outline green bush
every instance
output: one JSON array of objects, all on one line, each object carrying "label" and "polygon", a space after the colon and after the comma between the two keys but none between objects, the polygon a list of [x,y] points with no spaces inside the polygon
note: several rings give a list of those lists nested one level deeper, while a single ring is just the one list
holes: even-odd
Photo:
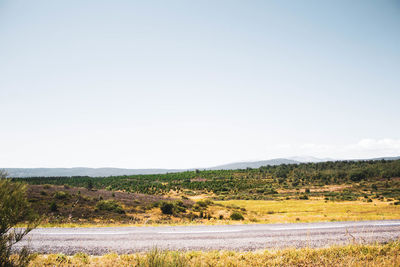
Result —
[{"label": "green bush", "polygon": [[115,201],[113,200],[101,200],[97,202],[96,207],[97,210],[108,211],[122,214],[125,213],[121,205]]},{"label": "green bush", "polygon": [[163,202],[160,204],[160,208],[163,214],[167,214],[169,215],[173,214],[174,209],[174,205],[172,203],[168,202]]},{"label": "green bush", "polygon": [[209,204],[205,201],[198,201],[197,204],[199,207],[207,207],[208,205]]},{"label": "green bush", "polygon": [[66,199],[68,196],[69,195],[65,192],[61,191],[57,191],[54,195],[54,198],[59,199]]},{"label": "green bush", "polygon": [[51,212],[55,212],[58,211],[58,207],[55,201],[52,201],[50,205],[50,210]]},{"label": "green bush", "polygon": [[93,185],[93,181],[92,180],[88,180],[86,186],[86,187],[90,192],[93,188],[95,186]]},{"label": "green bush", "polygon": [[237,211],[233,212],[230,216],[231,219],[234,220],[244,220],[244,219],[243,215],[239,212],[235,212]]},{"label": "green bush", "polygon": [[163,214],[171,215],[174,214],[182,213],[186,211],[186,207],[182,200],[178,200],[174,202],[168,202],[164,201],[158,202],[157,206],[159,206]]},{"label": "green bush", "polygon": [[177,212],[185,212],[186,210],[186,208],[183,202],[184,201],[178,200],[173,203],[174,205],[174,211]]},{"label": "green bush", "polygon": [[[12,252],[12,247],[18,242],[34,228],[39,224],[39,217],[35,214],[26,198],[26,189],[23,184],[11,182],[11,180],[5,179],[6,173],[0,170],[0,266],[27,266],[31,258],[32,258],[27,248],[23,247],[18,253],[18,257],[10,257]],[[19,223],[27,223],[27,228],[14,228]]]}]

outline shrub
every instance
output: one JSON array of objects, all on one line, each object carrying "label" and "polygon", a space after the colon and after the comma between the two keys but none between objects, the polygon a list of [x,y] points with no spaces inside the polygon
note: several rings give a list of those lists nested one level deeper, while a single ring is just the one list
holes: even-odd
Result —
[{"label": "shrub", "polygon": [[309,199],[308,195],[305,194],[305,195],[300,196],[299,199],[304,200],[308,200]]},{"label": "shrub", "polygon": [[231,219],[234,220],[244,220],[244,219],[243,215],[239,212],[233,212],[230,216]]},{"label": "shrub", "polygon": [[160,204],[160,208],[163,214],[173,214],[174,206],[172,203],[168,202],[163,202]]},{"label": "shrub", "polygon": [[199,201],[197,202],[198,206],[203,207],[207,207],[208,205],[209,204],[205,201]]},{"label": "shrub", "polygon": [[87,183],[86,187],[90,192],[93,188],[93,181],[92,180],[88,180]]},{"label": "shrub", "polygon": [[113,212],[120,213],[120,214],[125,213],[121,205],[113,200],[101,200],[97,202],[96,207],[97,210],[100,210]]},{"label": "shrub", "polygon": [[55,201],[52,201],[50,205],[50,211],[52,212],[56,212],[58,209],[58,207]]},{"label": "shrub", "polygon": [[207,206],[210,205],[214,204],[214,202],[212,200],[208,199],[207,199],[203,202],[205,202]]},{"label": "shrub", "polygon": [[[25,195],[26,189],[24,185],[20,183],[15,183],[5,178],[7,173],[0,171],[0,266],[26,266],[32,258],[27,248],[23,247],[20,251],[18,257],[11,257],[12,249],[13,245],[18,242],[34,228],[39,224],[39,217],[34,213],[27,200]],[[26,223],[28,227],[17,229],[13,228],[19,223]]]},{"label": "shrub", "polygon": [[59,199],[66,199],[68,195],[67,194],[67,193],[62,191],[58,191],[54,194],[54,198]]},{"label": "shrub", "polygon": [[185,212],[186,210],[186,208],[183,202],[184,201],[178,200],[173,203],[174,207],[174,210],[172,211],[179,212]]},{"label": "shrub", "polygon": [[351,172],[350,175],[349,179],[355,182],[358,182],[362,180],[366,179],[366,175],[364,171],[358,170]]}]

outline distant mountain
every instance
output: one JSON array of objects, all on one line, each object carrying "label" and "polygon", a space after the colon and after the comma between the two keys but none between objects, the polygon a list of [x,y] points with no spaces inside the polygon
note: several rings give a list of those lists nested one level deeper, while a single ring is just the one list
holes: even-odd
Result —
[{"label": "distant mountain", "polygon": [[400,158],[400,156],[396,156],[398,157],[385,157],[373,158],[369,160],[399,160]]},{"label": "distant mountain", "polygon": [[[74,168],[3,168],[9,175],[9,177],[46,177],[69,176],[80,176],[101,177],[125,175],[152,174],[162,174],[176,172],[191,171],[195,168],[189,169],[134,169],[112,168],[93,168],[78,167]],[[261,161],[239,162],[221,165],[208,168],[197,168],[203,170],[228,170],[252,168],[258,168],[262,166],[288,164],[294,164],[314,162],[339,161],[329,158],[318,158],[307,156],[298,157],[284,158],[279,158]],[[368,159],[354,159],[351,161],[372,160],[399,160],[400,156],[398,157],[384,157]]]},{"label": "distant mountain", "polygon": [[207,169],[214,170],[222,169],[229,170],[236,169],[257,168],[261,167],[262,166],[272,165],[291,164],[297,164],[301,162],[295,160],[283,158],[278,158],[276,159],[266,160],[262,161],[246,162],[240,162],[221,165],[209,168]]},{"label": "distant mountain", "polygon": [[184,170],[172,169],[133,169],[111,168],[91,168],[77,167],[75,168],[5,168],[4,170],[8,173],[9,177],[39,177],[70,176],[81,176],[102,177],[124,175],[147,174],[162,174],[170,172],[180,172]]},{"label": "distant mountain", "polygon": [[[174,172],[193,171],[194,169],[134,169],[112,168],[93,168],[78,167],[74,168],[3,168],[8,173],[9,177],[13,177],[17,178],[22,177],[46,177],[69,176],[80,176],[101,177],[125,175],[150,174],[162,174]],[[282,158],[283,159],[274,159],[262,161],[250,162],[240,162],[222,165],[209,168],[198,168],[205,170],[232,169],[236,169],[257,168],[261,166],[287,164],[294,164],[299,163],[298,161],[286,159]]]},{"label": "distant mountain", "polygon": [[314,163],[320,162],[335,161],[335,159],[329,158],[320,158],[309,156],[297,156],[288,158],[289,159],[297,161],[303,163],[315,162]]}]

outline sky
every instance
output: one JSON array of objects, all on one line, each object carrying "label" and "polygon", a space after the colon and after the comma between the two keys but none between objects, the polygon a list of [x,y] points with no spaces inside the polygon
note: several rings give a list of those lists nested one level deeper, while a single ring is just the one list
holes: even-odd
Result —
[{"label": "sky", "polygon": [[232,162],[298,156],[327,157],[337,159],[365,158],[400,155],[400,1],[341,0],[337,1],[245,1],[241,0],[197,1],[81,1],[77,0],[63,1],[0,1],[0,167],[78,167],[169,168],[207,167]]}]

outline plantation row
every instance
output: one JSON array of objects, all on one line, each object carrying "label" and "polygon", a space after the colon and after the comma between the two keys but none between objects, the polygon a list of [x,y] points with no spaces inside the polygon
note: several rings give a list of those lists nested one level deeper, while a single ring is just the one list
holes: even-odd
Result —
[{"label": "plantation row", "polygon": [[365,188],[360,189],[380,192],[384,194],[390,191],[390,195],[395,197],[400,194],[397,180],[391,178],[400,176],[400,160],[390,161],[380,160],[382,161],[343,161],[318,163],[286,164],[275,166],[266,166],[255,169],[235,170],[199,170],[187,172],[162,174],[102,177],[45,177],[15,178],[15,180],[22,181],[32,184],[47,184],[66,185],[98,189],[119,190],[130,192],[149,194],[166,194],[172,190],[190,195],[201,193],[213,193],[220,197],[243,199],[266,199],[277,194],[277,190],[284,189],[289,190],[317,186],[343,184],[362,184]]}]

